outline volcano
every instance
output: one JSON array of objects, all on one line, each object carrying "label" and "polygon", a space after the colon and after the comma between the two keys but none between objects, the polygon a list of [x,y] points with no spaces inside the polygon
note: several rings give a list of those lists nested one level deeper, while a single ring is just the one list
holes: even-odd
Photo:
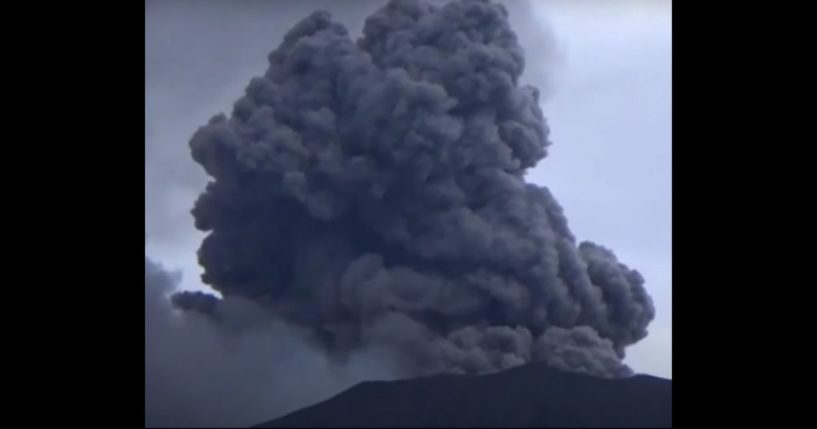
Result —
[{"label": "volcano", "polygon": [[378,381],[361,383],[325,401],[256,426],[260,428],[319,428],[456,427],[488,428],[523,427],[553,428],[558,427],[672,427],[672,380],[637,374],[628,378],[608,379],[554,369],[542,364],[529,364],[483,376],[443,375],[394,381]]}]

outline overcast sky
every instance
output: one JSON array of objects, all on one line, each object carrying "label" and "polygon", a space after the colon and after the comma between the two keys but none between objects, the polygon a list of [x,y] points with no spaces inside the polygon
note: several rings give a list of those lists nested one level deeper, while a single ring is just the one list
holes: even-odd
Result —
[{"label": "overcast sky", "polygon": [[536,1],[538,13],[548,20],[564,58],[558,71],[554,96],[542,105],[551,128],[554,143],[549,157],[535,168],[529,177],[531,181],[547,185],[564,208],[572,229],[579,239],[587,239],[612,248],[620,260],[644,274],[647,287],[656,304],[657,317],[650,327],[650,336],[628,349],[627,361],[635,370],[667,377],[672,375],[672,336],[671,124],[672,77],[671,70],[671,2],[660,0],[628,1],[575,1]]},{"label": "overcast sky", "polygon": [[[532,11],[519,1],[507,0],[530,65],[525,79],[546,89],[542,106],[553,134],[550,155],[529,173],[529,180],[549,187],[564,208],[573,232],[581,240],[591,240],[615,250],[620,260],[643,273],[658,311],[647,338],[628,349],[627,363],[637,371],[671,378],[672,289],[671,233],[671,2],[662,0],[624,1],[536,0]],[[280,41],[280,37],[291,25],[316,7],[328,9],[355,33],[365,17],[381,1],[373,0],[348,1],[304,0],[296,2],[270,1],[155,0],[146,2],[146,213],[147,252],[151,258],[183,272],[182,286],[189,289],[200,288],[196,251],[203,235],[193,228],[189,208],[207,180],[200,167],[191,160],[187,144],[194,130],[218,112],[228,112],[250,79],[266,70],[266,56]]]}]

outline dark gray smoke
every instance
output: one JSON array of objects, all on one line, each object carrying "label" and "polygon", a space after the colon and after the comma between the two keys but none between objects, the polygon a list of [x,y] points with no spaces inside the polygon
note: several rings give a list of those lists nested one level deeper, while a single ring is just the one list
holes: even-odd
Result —
[{"label": "dark gray smoke", "polygon": [[[215,112],[228,108],[250,77],[264,70],[265,57],[293,24],[315,10],[324,9],[331,11],[333,18],[345,24],[356,36],[360,34],[365,18],[373,11],[385,4],[386,0],[309,0],[287,1],[251,0],[147,0],[146,5],[146,69],[145,228],[154,238],[152,244],[172,248],[189,248],[200,239],[192,228],[188,207],[206,183],[207,177],[190,158],[185,142],[195,130]],[[552,48],[556,43],[547,24],[533,14],[530,0],[504,0],[511,14],[510,18],[523,46],[529,47],[531,52],[523,79],[534,83],[545,94],[551,92],[552,65],[557,61]]]},{"label": "dark gray smoke", "polygon": [[576,243],[560,206],[546,188],[524,182],[524,173],[545,157],[550,143],[536,88],[518,85],[526,61],[503,6],[480,0],[459,0],[440,7],[416,0],[393,0],[366,20],[362,38],[356,42],[327,12],[316,12],[293,27],[269,58],[269,70],[251,81],[229,117],[219,114],[197,132],[190,143],[193,157],[213,179],[192,210],[198,229],[209,232],[199,251],[204,281],[227,297],[245,298],[316,334],[324,348],[336,356],[373,345],[397,351],[407,375],[446,372],[485,373],[536,360],[566,369],[613,377],[631,373],[622,363],[625,347],[644,338],[655,312],[639,273],[618,262],[612,252],[591,242]]}]

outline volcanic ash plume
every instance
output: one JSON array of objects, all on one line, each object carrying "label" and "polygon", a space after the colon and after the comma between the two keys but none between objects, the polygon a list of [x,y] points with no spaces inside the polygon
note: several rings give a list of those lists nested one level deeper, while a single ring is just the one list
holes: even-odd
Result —
[{"label": "volcanic ash plume", "polygon": [[480,0],[461,0],[439,7],[417,0],[393,0],[366,20],[362,38],[356,42],[325,12],[315,12],[292,28],[269,58],[269,70],[249,83],[245,95],[235,102],[231,116],[219,115],[197,131],[190,143],[193,157],[213,179],[192,209],[198,229],[209,232],[199,251],[203,281],[219,291],[225,300],[190,294],[177,295],[176,305],[218,318],[225,303],[232,299],[250,300],[279,318],[312,331],[330,355],[341,357],[363,348],[394,350],[404,374],[486,373],[537,360],[565,369],[614,378],[631,372],[622,362],[625,347],[645,337],[655,312],[639,273],[618,262],[611,250],[589,242],[577,243],[557,202],[546,188],[525,182],[524,173],[547,155],[549,131],[538,104],[538,90],[518,84],[525,60],[503,6]]}]

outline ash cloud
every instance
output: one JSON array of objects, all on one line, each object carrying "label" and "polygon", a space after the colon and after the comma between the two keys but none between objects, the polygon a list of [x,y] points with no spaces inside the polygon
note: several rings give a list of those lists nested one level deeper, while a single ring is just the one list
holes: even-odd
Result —
[{"label": "ash cloud", "polygon": [[610,378],[631,373],[621,361],[626,347],[644,338],[655,311],[638,272],[619,262],[610,250],[590,242],[577,242],[557,201],[546,188],[525,182],[525,172],[547,156],[549,129],[539,107],[540,90],[519,83],[527,62],[504,6],[481,0],[459,0],[441,6],[417,0],[393,0],[367,18],[358,41],[326,11],[316,11],[294,26],[268,58],[268,71],[251,80],[229,115],[216,115],[189,141],[193,158],[212,179],[192,209],[197,228],[208,233],[198,252],[205,282],[226,297],[223,303],[191,296],[177,300],[212,314],[230,299],[244,299],[315,336],[322,350],[337,359],[367,348],[392,350],[404,374],[486,373],[533,361]]},{"label": "ash cloud", "polygon": [[[384,4],[386,0],[303,0],[285,3],[265,0],[238,0],[227,2],[220,0],[148,0],[146,4],[146,70],[145,84],[146,96],[145,201],[146,231],[152,234],[155,243],[173,247],[184,247],[200,238],[190,224],[189,206],[207,182],[206,176],[190,158],[184,143],[195,130],[215,112],[228,108],[249,78],[263,70],[265,57],[293,24],[315,10],[326,9],[356,35],[361,32],[366,17]],[[506,0],[505,4],[511,13],[510,18],[521,42],[528,51],[528,65],[523,79],[535,83],[543,95],[552,92],[553,67],[558,63],[555,47],[556,41],[547,23],[533,14],[530,0]],[[436,5],[444,4],[444,0],[435,0]]]},{"label": "ash cloud", "polygon": [[[482,374],[533,361],[605,377],[627,376],[631,371],[622,362],[625,348],[645,337],[655,312],[639,273],[620,263],[608,248],[575,240],[558,203],[546,188],[525,182],[525,172],[546,157],[551,141],[539,104],[550,92],[555,41],[531,16],[528,2],[509,1],[506,8],[486,1],[392,1],[378,11],[381,1],[356,2],[304,1],[298,7],[336,9],[312,13],[284,34],[282,25],[255,25],[230,11],[252,9],[260,21],[272,16],[290,28],[295,8],[279,12],[273,2],[242,2],[246,7],[225,9],[216,2],[196,2],[202,13],[226,18],[202,32],[184,30],[195,43],[153,43],[171,50],[148,58],[146,85],[184,75],[181,91],[192,103],[181,117],[189,123],[213,87],[223,93],[236,68],[247,70],[259,46],[236,49],[243,40],[283,41],[268,57],[268,70],[250,81],[228,115],[216,115],[190,141],[191,156],[204,172],[192,172],[163,132],[164,122],[148,123],[146,146],[146,231],[171,241],[185,219],[169,207],[203,186],[203,173],[211,180],[193,208],[196,227],[207,234],[198,252],[204,282],[224,297],[188,291],[171,295],[180,279],[146,258],[146,427],[247,426],[324,399],[359,381],[407,377],[444,372]],[[194,76],[171,67],[189,44],[212,47],[213,56]],[[157,101],[159,116],[178,118],[179,106]],[[161,2],[179,14],[185,2]],[[254,38],[242,28],[263,28]]]}]

